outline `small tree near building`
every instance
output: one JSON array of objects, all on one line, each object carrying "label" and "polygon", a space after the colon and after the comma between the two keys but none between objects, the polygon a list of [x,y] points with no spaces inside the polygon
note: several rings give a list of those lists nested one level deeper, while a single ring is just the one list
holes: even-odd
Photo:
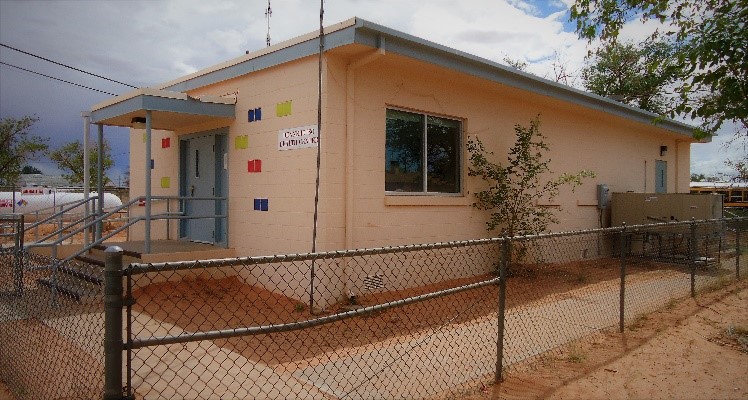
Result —
[{"label": "small tree near building", "polygon": [[[509,152],[506,165],[498,164],[489,160],[488,156],[494,153],[486,151],[482,142],[477,139],[469,140],[468,149],[470,156],[469,175],[479,177],[488,184],[487,188],[475,193],[476,201],[472,206],[490,212],[490,217],[486,223],[488,232],[499,230],[507,236],[544,233],[550,224],[559,222],[556,216],[557,208],[540,206],[539,203],[550,202],[557,197],[562,187],[570,187],[572,191],[578,186],[582,184],[584,179],[594,177],[595,173],[586,169],[573,174],[563,173],[555,178],[551,178],[550,161],[546,153],[550,150],[540,130],[540,114],[530,122],[529,127],[515,125],[516,140]],[[512,249],[511,259],[518,261],[524,253],[524,249]]]}]

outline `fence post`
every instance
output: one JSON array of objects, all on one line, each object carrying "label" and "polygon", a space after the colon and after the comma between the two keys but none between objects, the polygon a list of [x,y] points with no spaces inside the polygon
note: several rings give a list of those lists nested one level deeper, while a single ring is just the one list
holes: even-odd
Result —
[{"label": "fence post", "polygon": [[695,286],[696,275],[696,251],[697,247],[696,228],[695,220],[696,219],[692,218],[689,224],[690,231],[689,248],[689,258],[691,265],[691,298],[696,296]]},{"label": "fence post", "polygon": [[499,269],[499,290],[498,317],[497,326],[498,330],[497,337],[497,355],[495,375],[495,383],[499,383],[503,381],[503,355],[504,335],[505,313],[506,287],[507,267],[509,260],[511,239],[504,236],[501,245],[501,249]]},{"label": "fence post", "polygon": [[[60,204],[60,208],[58,220],[58,229],[59,233],[58,235],[58,239],[62,238],[64,233],[63,230],[63,225],[64,212],[63,214],[64,206]],[[61,240],[59,244],[63,244]]]},{"label": "fence post", "polygon": [[16,295],[20,298],[23,294],[24,287],[23,284],[23,266],[24,262],[23,258],[24,254],[24,241],[25,231],[24,216],[22,213],[16,221],[15,234],[14,262],[15,262],[13,273],[14,277],[14,283]]},{"label": "fence post", "polygon": [[619,306],[619,332],[624,333],[625,307],[625,285],[626,269],[625,271],[626,263],[626,225],[624,221],[619,241],[621,263],[620,264],[620,283]]},{"label": "fence post", "polygon": [[51,297],[51,303],[54,307],[58,307],[58,289],[57,291],[58,283],[57,276],[59,264],[58,254],[57,253],[59,245],[53,245],[51,248],[51,263],[52,261],[51,269],[52,273],[51,280],[52,284]]},{"label": "fence post", "polygon": [[112,246],[105,249],[104,292],[104,307],[105,311],[104,332],[104,387],[103,400],[118,400],[123,398],[122,360],[123,346],[122,327],[123,283],[122,260],[123,250],[117,246]]},{"label": "fence post", "polygon": [[741,222],[745,222],[740,220],[736,226],[735,247],[736,245],[736,260],[735,264],[736,272],[736,280],[740,280],[740,261],[741,253],[740,240]]}]

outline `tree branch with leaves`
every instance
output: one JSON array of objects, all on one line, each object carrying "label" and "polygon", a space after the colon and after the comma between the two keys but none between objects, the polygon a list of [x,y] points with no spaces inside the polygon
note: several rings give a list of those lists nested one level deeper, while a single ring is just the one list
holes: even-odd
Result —
[{"label": "tree branch with leaves", "polygon": [[46,138],[42,138],[29,135],[31,127],[38,121],[38,117],[26,116],[19,119],[11,118],[4,118],[0,124],[0,185],[12,185],[16,183],[22,171],[22,166],[29,160],[35,158],[37,154],[43,152],[47,149]]},{"label": "tree branch with leaves", "polygon": [[550,149],[540,131],[540,114],[526,127],[518,124],[514,127],[516,141],[509,151],[506,165],[495,163],[488,158],[493,153],[486,150],[480,139],[469,139],[468,148],[470,155],[469,175],[479,177],[488,184],[487,188],[475,193],[476,201],[472,206],[491,212],[487,224],[487,231],[499,229],[508,236],[545,232],[551,223],[557,223],[556,208],[541,206],[542,202],[550,202],[558,196],[562,187],[570,187],[572,191],[578,186],[582,184],[584,179],[594,177],[595,173],[586,169],[573,174],[563,173],[555,178],[551,178],[550,159],[546,154]]},{"label": "tree branch with leaves", "polygon": [[606,44],[595,51],[588,60],[587,64],[582,71],[583,84],[586,89],[601,96],[610,97],[622,102],[660,115],[664,115],[673,109],[673,96],[668,96],[667,88],[678,80],[678,70],[671,68],[674,62],[672,46],[667,42],[660,41],[654,42],[649,41],[637,45],[631,42],[623,43],[615,42]]},{"label": "tree branch with leaves", "polygon": [[[84,180],[84,154],[83,147],[80,141],[76,141],[64,145],[58,149],[49,154],[49,158],[56,163],[59,169],[67,173],[62,175],[72,184],[81,184]],[[111,149],[108,143],[104,140],[103,145],[103,158],[102,167],[104,186],[112,182],[106,175],[108,170],[113,166],[114,162],[110,155]],[[89,167],[90,185],[95,188],[98,184],[97,174],[98,158],[98,153],[97,149],[92,148],[89,154]]]},{"label": "tree branch with leaves", "polygon": [[737,137],[748,138],[748,53],[746,46],[748,35],[748,3],[744,0],[576,0],[570,11],[570,20],[576,23],[576,30],[579,36],[591,42],[599,38],[604,44],[616,42],[624,25],[637,20],[643,22],[658,21],[662,24],[650,37],[651,41],[665,40],[673,44],[673,64],[667,67],[681,78],[675,88],[676,96],[670,115],[697,118],[702,121],[700,128],[693,136],[700,138],[714,134],[725,122],[733,122],[737,127]]}]

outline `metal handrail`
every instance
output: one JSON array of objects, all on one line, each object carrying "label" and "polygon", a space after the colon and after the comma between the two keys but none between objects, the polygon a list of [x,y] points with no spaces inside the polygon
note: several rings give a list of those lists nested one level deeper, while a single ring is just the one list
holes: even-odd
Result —
[{"label": "metal handrail", "polygon": [[138,217],[133,219],[122,226],[114,230],[108,234],[97,239],[83,248],[62,260],[62,264],[63,263],[67,262],[83,254],[97,246],[101,244],[105,241],[138,222],[143,220],[143,217]]},{"label": "metal handrail", "polygon": [[[69,261],[82,254],[101,244],[108,239],[138,222],[145,220],[145,217],[139,216],[129,221],[125,224],[106,235],[85,246],[80,250],[62,260],[63,263]],[[168,212],[154,215],[151,215],[151,219],[165,220],[172,219],[191,219],[214,218],[227,218],[226,214],[220,215],[190,216],[178,215],[182,212]],[[170,200],[174,199],[179,200],[183,199],[206,200],[216,200],[220,201],[227,200],[227,198],[200,198],[177,196],[152,196],[151,200]],[[123,205],[122,209],[146,198],[142,196],[131,200],[127,205]],[[118,211],[118,209],[107,214],[102,215],[101,219]],[[89,225],[95,224],[98,221],[91,221]]]},{"label": "metal handrail", "polygon": [[[77,229],[73,230],[66,235],[61,234],[66,230],[82,222],[96,216],[92,214],[91,215],[85,216],[77,220],[66,226],[59,228],[41,239],[37,240],[37,243],[30,244],[26,247],[40,247],[46,245],[55,245],[60,243],[79,233],[84,229],[91,226],[92,223],[88,223]],[[42,243],[51,238],[51,237],[61,235],[56,241],[54,241],[51,243]]]},{"label": "metal handrail", "polygon": [[[33,213],[37,215],[40,214],[44,214],[48,213],[49,210],[56,210],[57,208],[78,202],[82,202],[80,203],[87,201],[84,199],[82,200],[72,201],[68,202],[64,202],[43,208],[40,209],[33,212]],[[99,196],[91,196],[90,195],[89,200],[93,198]]]},{"label": "metal handrail", "polygon": [[[99,216],[93,214],[86,216],[56,230],[35,243],[27,244],[25,248],[53,247],[95,225],[113,215],[119,213],[135,204],[145,200],[144,195],[133,199]],[[128,216],[125,224],[118,228],[86,245],[61,261],[63,263],[67,262],[101,244],[112,237],[137,223],[146,219],[143,215],[133,218]],[[181,212],[168,212],[151,215],[150,220],[192,219],[215,218],[227,218],[226,214],[186,216]],[[176,196],[152,196],[150,200],[201,200],[226,201],[227,197],[198,197]],[[35,228],[40,224],[62,216],[65,212],[84,204],[87,200],[81,200],[73,207],[61,211],[40,222],[33,224],[29,229]],[[82,223],[79,227],[53,241],[45,243],[45,241],[55,236],[62,234],[65,230]],[[96,200],[99,196],[92,196],[88,201]]]},{"label": "metal handrail", "polygon": [[85,199],[73,202],[66,203],[59,205],[51,207],[51,208],[55,208],[70,204],[76,204],[64,209],[61,208],[59,212],[57,212],[42,220],[34,223],[28,228],[31,229],[36,227],[51,220],[63,216],[67,212],[74,209],[79,207],[87,202],[91,201],[98,198],[98,196],[93,196]]},{"label": "metal handrail", "polygon": [[[112,215],[121,211],[132,203],[132,201],[115,208],[108,212],[98,217],[94,214],[81,218],[65,226],[63,226],[51,233],[41,239],[37,240],[37,243],[28,245],[27,247],[40,247],[56,245],[88,228],[95,226],[96,223],[103,220]],[[63,210],[45,219],[32,225],[26,229],[32,229],[52,219],[63,216],[65,212],[77,207],[88,201],[92,201],[98,198],[98,196],[94,196],[86,200],[79,201],[77,206]],[[66,230],[93,217],[94,220],[78,228],[50,243],[39,243],[47,240],[62,233]]]}]

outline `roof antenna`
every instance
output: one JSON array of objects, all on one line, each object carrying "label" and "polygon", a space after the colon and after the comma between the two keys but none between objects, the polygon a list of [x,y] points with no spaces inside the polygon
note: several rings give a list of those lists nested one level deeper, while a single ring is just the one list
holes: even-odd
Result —
[{"label": "roof antenna", "polygon": [[267,47],[270,47],[271,43],[270,30],[270,19],[272,15],[272,11],[271,7],[270,0],[268,0],[268,5],[265,14],[267,22],[267,32],[266,41]]}]

